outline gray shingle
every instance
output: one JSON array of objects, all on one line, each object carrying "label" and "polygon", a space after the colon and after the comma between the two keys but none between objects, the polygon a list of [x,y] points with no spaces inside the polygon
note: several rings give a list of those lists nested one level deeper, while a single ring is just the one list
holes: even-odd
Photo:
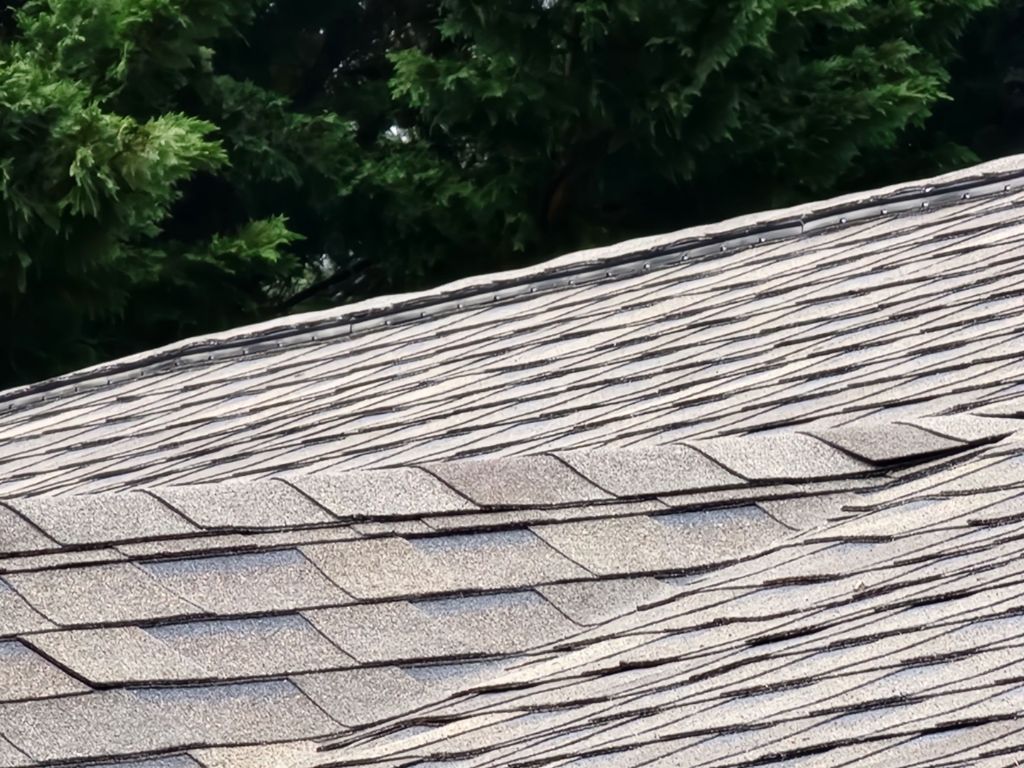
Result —
[{"label": "gray shingle", "polygon": [[602,488],[618,496],[638,496],[674,493],[745,484],[744,480],[728,471],[694,449],[684,446],[660,446],[651,448],[614,450],[574,451],[557,455],[580,473]]},{"label": "gray shingle", "polygon": [[188,735],[190,744],[219,744],[258,743],[315,738],[338,730],[338,726],[293,685],[285,680],[204,687],[142,690],[134,693],[141,709],[171,720]]},{"label": "gray shingle", "polygon": [[420,595],[469,590],[488,590],[518,587],[562,579],[585,577],[587,573],[527,530],[451,535],[411,539],[393,538],[314,545],[303,548],[303,552],[334,581],[356,597],[364,599]]},{"label": "gray shingle", "polygon": [[273,479],[249,482],[226,482],[215,484],[185,487],[165,487],[151,491],[200,525],[209,528],[227,528],[256,529],[318,524],[331,522],[333,518],[319,506],[285,483]]},{"label": "gray shingle", "polygon": [[895,462],[926,454],[953,450],[964,447],[963,443],[947,439],[906,424],[889,423],[864,427],[848,427],[826,430],[806,430],[807,433],[831,445],[846,451],[863,460],[874,463],[886,463]]},{"label": "gray shingle", "polygon": [[205,768],[198,762],[184,753],[165,757],[160,757],[145,759],[122,761],[93,766],[92,768]]},{"label": "gray shingle", "polygon": [[57,544],[1,503],[0,504],[0,553],[20,553],[54,549]]},{"label": "gray shingle", "polygon": [[36,497],[11,500],[9,504],[59,542],[72,545],[90,544],[194,533],[196,528],[157,500],[142,492],[91,496]]},{"label": "gray shingle", "polygon": [[32,701],[0,706],[0,731],[17,746],[36,760],[71,760],[172,748],[177,745],[179,733],[164,719],[154,720],[151,713],[142,711],[133,695],[124,691],[109,691],[80,696]]},{"label": "gray shingle", "polygon": [[668,510],[669,506],[658,500],[641,500],[637,501],[617,503],[588,504],[579,506],[500,510],[493,509],[469,514],[437,516],[428,519],[430,526],[438,531],[467,532],[499,527],[510,527],[549,522],[560,522],[564,520],[636,515]]},{"label": "gray shingle", "polygon": [[311,611],[306,613],[313,623],[344,650],[363,662],[439,659],[517,653],[570,635],[579,629],[535,592],[512,592],[481,596],[417,602],[390,602]]},{"label": "gray shingle", "polygon": [[187,601],[215,614],[255,613],[344,604],[352,601],[349,596],[330,581],[296,550],[280,550],[270,552],[239,554],[145,563],[139,564],[158,584]]},{"label": "gray shingle", "polygon": [[531,529],[569,558],[596,573],[604,575],[624,575],[664,571],[681,571],[723,562],[767,548],[789,532],[755,506],[740,508],[677,513],[662,516],[581,521],[562,524],[535,526]]},{"label": "gray shingle", "polygon": [[203,659],[188,658],[170,645],[142,628],[130,626],[50,632],[31,636],[32,642],[49,656],[94,684],[104,685],[181,680],[200,680],[214,677]]},{"label": "gray shingle", "polygon": [[0,736],[0,766],[4,766],[4,768],[19,768],[35,764],[33,760],[2,736]]},{"label": "gray shingle", "polygon": [[870,466],[843,453],[810,436],[792,433],[755,434],[734,438],[719,438],[690,443],[735,473],[749,480],[805,480],[859,474],[871,470]]},{"label": "gray shingle", "polygon": [[353,659],[333,645],[299,615],[286,615],[251,619],[207,621],[155,626],[147,630],[149,634],[183,656],[206,668],[215,678],[226,679],[291,674],[353,665]]},{"label": "gray shingle", "polygon": [[293,682],[315,702],[339,722],[348,727],[363,725],[409,712],[424,705],[442,700],[454,688],[418,680],[398,667],[386,666],[354,669],[303,675],[292,678]]},{"label": "gray shingle", "polygon": [[194,749],[189,752],[201,763],[202,768],[253,768],[253,766],[273,766],[273,768],[312,768],[322,761],[317,742],[309,740],[247,746],[218,747],[209,749]]},{"label": "gray shingle", "polygon": [[226,533],[146,542],[119,544],[117,550],[132,558],[165,558],[190,555],[199,557],[205,554],[236,553],[292,546],[307,542],[330,541],[362,538],[360,534],[348,526],[337,525],[328,527],[306,528],[297,528],[280,531],[246,532]]},{"label": "gray shingle", "polygon": [[412,467],[369,471],[352,471],[332,474],[322,473],[291,477],[290,482],[342,519],[413,517],[431,513],[452,512],[474,509],[474,505],[452,491],[425,471]]},{"label": "gray shingle", "polygon": [[673,595],[677,590],[654,578],[641,577],[632,579],[618,579],[579,581],[537,587],[537,591],[575,622],[587,625],[597,624],[635,610],[638,606]]},{"label": "gray shingle", "polygon": [[775,518],[795,529],[803,530],[824,524],[829,520],[844,514],[843,507],[858,500],[853,494],[824,494],[822,495],[796,496],[788,498],[760,501],[759,505]]},{"label": "gray shingle", "polygon": [[458,491],[478,504],[486,506],[528,506],[579,503],[610,498],[606,493],[587,481],[554,457],[543,455],[517,457],[476,459],[430,464],[428,469]]},{"label": "gray shingle", "polygon": [[81,624],[112,623],[188,615],[199,613],[199,609],[180,599],[164,589],[140,569],[129,563],[81,567],[62,570],[17,573],[6,576],[10,585],[34,607],[57,624],[68,626]]},{"label": "gray shingle", "polygon": [[339,728],[289,682],[272,681],[256,683],[195,687],[104,691],[86,695],[0,705],[0,730],[16,746],[37,760],[71,760],[100,756],[129,755],[201,744],[233,744],[319,737]]},{"label": "gray shingle", "polygon": [[964,414],[945,416],[917,419],[914,423],[921,428],[955,439],[969,442],[994,439],[1015,433],[1021,429],[1023,425],[1020,420]]},{"label": "gray shingle", "polygon": [[93,565],[121,562],[126,559],[123,554],[113,547],[102,547],[81,550],[75,549],[56,549],[40,553],[21,556],[10,556],[3,559],[0,569],[7,573],[65,568],[76,566]]},{"label": "gray shingle", "polygon": [[68,675],[24,645],[15,641],[0,641],[0,702],[29,698],[38,698],[85,692],[89,690],[86,686]]},{"label": "gray shingle", "polygon": [[13,590],[8,583],[0,578],[0,637],[17,635],[22,633],[53,627],[52,623],[26,603],[24,599]]}]

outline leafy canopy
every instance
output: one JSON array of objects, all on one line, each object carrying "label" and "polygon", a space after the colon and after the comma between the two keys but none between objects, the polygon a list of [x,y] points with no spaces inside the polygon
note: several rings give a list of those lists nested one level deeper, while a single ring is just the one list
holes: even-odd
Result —
[{"label": "leafy canopy", "polygon": [[[832,192],[899,167],[892,158],[914,156],[914,172],[930,173],[973,158],[963,145],[937,136],[927,120],[947,92],[958,38],[972,18],[997,0],[290,0],[0,0],[0,381],[24,381],[180,338],[291,311],[539,260],[553,253]],[[907,153],[908,137],[923,137],[919,151]]]}]

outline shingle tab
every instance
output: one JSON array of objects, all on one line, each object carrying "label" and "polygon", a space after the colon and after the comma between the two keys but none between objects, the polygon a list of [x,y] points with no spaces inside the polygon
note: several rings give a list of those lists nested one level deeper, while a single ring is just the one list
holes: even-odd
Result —
[{"label": "shingle tab", "polygon": [[699,511],[647,517],[582,521],[561,524],[534,526],[533,530],[556,549],[595,573],[606,575],[625,575],[652,572],[682,571],[724,562],[768,547],[789,532],[755,506],[741,508]]},{"label": "shingle tab", "polygon": [[963,448],[963,443],[941,437],[909,425],[891,423],[882,425],[865,427],[848,427],[825,430],[807,430],[808,434],[868,462],[882,464],[906,460],[918,456]]},{"label": "shingle tab", "polygon": [[57,624],[68,626],[87,624],[125,622],[197,614],[200,610],[164,589],[139,568],[129,563],[81,567],[61,570],[15,573],[5,577],[11,586],[33,606]]},{"label": "shingle tab", "polygon": [[36,763],[23,752],[17,748],[0,734],[0,766],[4,766],[4,768],[21,768],[32,765]]},{"label": "shingle tab", "polygon": [[208,528],[223,529],[239,528],[244,529],[279,528],[327,523],[333,519],[326,511],[287,484],[273,479],[255,482],[232,482],[179,488],[165,487],[151,491],[200,525]]},{"label": "shingle tab", "polygon": [[1024,428],[1024,423],[1017,419],[1007,419],[966,414],[915,419],[914,424],[924,429],[953,439],[971,442],[996,439],[1010,435]]},{"label": "shingle tab", "polygon": [[434,680],[420,680],[398,667],[382,666],[318,673],[292,677],[293,682],[337,721],[348,727],[355,727],[403,714],[428,704],[440,701],[451,692],[474,678],[469,675],[459,676],[449,686]]},{"label": "shingle tab", "polygon": [[143,563],[138,565],[164,588],[185,600],[215,614],[256,613],[335,605],[351,602],[351,597],[329,580],[308,560],[296,550],[272,551]]},{"label": "shingle tab", "polygon": [[810,436],[793,433],[756,434],[735,438],[719,438],[690,443],[728,469],[749,480],[804,480],[860,474],[869,471],[871,467]]},{"label": "shingle tab", "polygon": [[86,496],[40,497],[24,498],[8,501],[14,508],[59,542],[71,545],[91,544],[187,534],[198,530],[173,511],[149,495],[138,491],[115,495]]},{"label": "shingle tab", "polygon": [[26,646],[16,641],[0,641],[0,702],[32,698],[39,698],[85,692],[89,690],[87,686],[69,676]]},{"label": "shingle tab", "polygon": [[0,554],[7,553],[21,553],[53,549],[57,546],[55,542],[16,514],[0,502]]},{"label": "shingle tab", "polygon": [[692,448],[685,446],[661,446],[652,448],[613,450],[575,451],[557,455],[580,473],[602,488],[618,496],[646,496],[742,485],[745,481]]},{"label": "shingle tab", "polygon": [[474,505],[448,488],[428,473],[415,467],[367,471],[353,471],[333,474],[323,473],[291,477],[290,482],[342,519],[413,517],[431,513],[452,512],[475,509]]},{"label": "shingle tab", "polygon": [[581,625],[591,625],[600,623],[633,611],[641,605],[668,597],[678,591],[655,578],[642,577],[630,579],[617,579],[578,581],[537,587],[537,591],[571,619]]},{"label": "shingle tab", "polygon": [[155,626],[146,630],[149,634],[183,656],[206,668],[215,678],[228,679],[290,674],[349,666],[353,664],[353,659],[333,645],[299,615],[286,615],[247,619],[205,621]]},{"label": "shingle tab", "polygon": [[337,730],[337,726],[291,684],[280,680],[256,683],[165,689],[112,690],[77,696],[0,705],[0,730],[13,744],[37,760],[72,760],[98,756],[127,755],[204,744],[232,744],[318,737]]},{"label": "shingle tab", "polygon": [[421,595],[456,591],[505,589],[564,579],[585,577],[587,572],[567,559],[529,531],[513,531],[471,533],[411,539],[394,538],[312,545],[302,549],[328,576],[352,595],[364,599]]},{"label": "shingle tab", "polygon": [[497,507],[547,505],[587,502],[610,498],[608,494],[587,481],[552,455],[467,460],[430,464],[428,469],[458,491],[480,505]]},{"label": "shingle tab", "polygon": [[17,635],[22,633],[53,627],[52,623],[26,603],[24,599],[13,590],[8,583],[0,578],[0,637]]},{"label": "shingle tab", "polygon": [[170,756],[136,760],[122,761],[93,766],[92,768],[205,768],[201,764],[186,754],[179,754]]},{"label": "shingle tab", "polygon": [[390,602],[311,611],[306,613],[313,623],[344,650],[363,662],[382,662],[406,660],[424,660],[518,653],[570,635],[579,629],[535,592],[512,592],[481,596],[418,602]]},{"label": "shingle tab", "polygon": [[216,677],[206,664],[206,660],[189,658],[141,627],[129,626],[50,632],[32,635],[32,643],[52,658],[94,684],[106,685],[183,680],[201,680]]}]

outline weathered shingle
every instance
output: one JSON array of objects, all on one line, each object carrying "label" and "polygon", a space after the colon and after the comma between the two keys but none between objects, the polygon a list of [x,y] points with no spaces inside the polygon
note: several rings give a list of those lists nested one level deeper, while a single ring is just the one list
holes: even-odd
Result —
[{"label": "weathered shingle", "polygon": [[27,604],[23,598],[13,590],[7,582],[0,578],[0,637],[11,636],[30,631],[52,627],[52,623],[31,606]]},{"label": "weathered shingle", "polygon": [[[162,625],[148,629],[147,633],[179,654],[209,671],[210,675],[219,679],[230,679],[275,676],[349,666],[353,664],[352,658],[341,651],[297,614],[246,619],[207,621]],[[170,676],[179,678],[186,676],[179,673]]]},{"label": "weathered shingle", "polygon": [[768,548],[789,532],[757,507],[675,513],[664,515],[574,522],[562,524],[534,526],[534,532],[566,556],[597,574],[608,575],[689,570],[727,561]]},{"label": "weathered shingle", "polygon": [[350,597],[296,550],[271,551],[142,563],[140,567],[162,587],[192,604],[212,613],[225,615],[301,609],[311,607],[343,604],[351,601]]},{"label": "weathered shingle", "polygon": [[[375,666],[297,676],[291,678],[295,684],[335,719],[346,726],[353,727],[383,720],[410,712],[426,705],[443,701],[448,695],[464,686],[487,677],[494,667],[485,663],[433,666],[422,668],[428,675],[421,674],[416,668],[407,669],[391,666]],[[428,674],[436,669],[438,674]]]},{"label": "weathered shingle", "polygon": [[21,768],[24,766],[34,765],[34,761],[22,751],[17,748],[1,735],[0,737],[0,764],[8,768]]},{"label": "weathered shingle", "polygon": [[157,750],[169,750],[197,744],[235,744],[322,736],[338,727],[290,683],[274,681],[223,686],[105,691],[79,696],[0,705],[0,730],[17,747],[37,760],[74,760],[100,755],[135,754]]},{"label": "weathered shingle", "polygon": [[474,508],[470,502],[455,493],[421,469],[411,467],[367,472],[324,473],[298,476],[290,480],[293,484],[342,519],[358,519],[378,517],[408,517],[431,513],[452,512]]},{"label": "weathered shingle", "polygon": [[388,538],[314,545],[303,548],[303,552],[325,573],[352,595],[362,599],[424,595],[434,593],[506,589],[586,576],[587,572],[527,530],[471,533],[410,539]]},{"label": "weathered shingle", "polygon": [[407,661],[515,654],[570,635],[576,630],[576,626],[534,592],[507,592],[490,595],[415,602],[388,602],[305,612],[311,621],[341,648],[361,662]]},{"label": "weathered shingle", "polygon": [[200,609],[167,591],[141,569],[131,564],[116,564],[73,568],[60,570],[14,573],[4,578],[27,602],[55,623],[68,626],[144,620],[201,613]]},{"label": "weathered shingle", "polygon": [[963,447],[961,442],[948,439],[910,425],[888,423],[883,425],[871,427],[849,427],[827,430],[809,430],[808,433],[863,460],[874,463],[896,462],[923,455],[953,451]]},{"label": "weathered shingle", "polygon": [[674,594],[676,590],[648,576],[627,579],[588,580],[541,586],[536,589],[556,607],[575,622],[582,625],[598,624],[632,611],[640,606]]},{"label": "weathered shingle", "polygon": [[480,505],[497,507],[547,505],[588,502],[605,499],[609,496],[554,457],[542,455],[493,459],[484,461],[470,460],[432,464],[428,469],[458,491]]},{"label": "weathered shingle", "polygon": [[326,511],[290,486],[273,479],[256,483],[228,483],[192,488],[156,488],[153,493],[200,525],[209,528],[281,528],[299,525],[309,525],[329,522],[333,519]]},{"label": "weathered shingle", "polygon": [[78,545],[111,542],[195,533],[196,527],[146,493],[132,492],[113,497],[101,496],[38,497],[13,500],[9,504],[53,538],[63,544]]},{"label": "weathered shingle", "polygon": [[85,692],[90,689],[79,681],[69,676],[31,649],[16,641],[0,641],[0,702],[22,699],[40,698]]},{"label": "weathered shingle", "polygon": [[216,677],[205,659],[191,658],[183,654],[171,644],[163,642],[157,634],[136,626],[114,627],[48,632],[31,636],[33,645],[92,684],[107,685],[167,681],[212,679]]},{"label": "weathered shingle", "polygon": [[660,495],[719,487],[742,485],[744,480],[709,459],[699,452],[686,446],[661,446],[656,448],[609,451],[575,451],[558,455],[594,483],[618,496]]},{"label": "weathered shingle", "polygon": [[10,508],[0,504],[0,554],[9,553],[22,553],[52,549],[56,547],[55,542],[44,534],[41,530],[33,526],[13,512]]},{"label": "weathered shingle", "polygon": [[692,443],[694,446],[728,469],[748,480],[804,480],[854,475],[868,471],[871,466],[853,458],[808,435],[788,433],[784,434],[758,434],[737,438],[720,438]]}]

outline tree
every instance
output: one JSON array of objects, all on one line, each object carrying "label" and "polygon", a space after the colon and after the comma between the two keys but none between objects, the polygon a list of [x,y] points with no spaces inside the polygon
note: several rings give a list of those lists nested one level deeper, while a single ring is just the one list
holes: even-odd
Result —
[{"label": "tree", "polygon": [[[0,380],[23,381],[172,340],[286,312],[535,261],[561,251],[829,193],[883,170],[907,136],[928,132],[928,117],[947,91],[958,38],[972,18],[997,0],[294,0],[24,0],[0,6]],[[952,139],[928,144],[914,158],[916,173],[967,161],[971,153]]]}]

